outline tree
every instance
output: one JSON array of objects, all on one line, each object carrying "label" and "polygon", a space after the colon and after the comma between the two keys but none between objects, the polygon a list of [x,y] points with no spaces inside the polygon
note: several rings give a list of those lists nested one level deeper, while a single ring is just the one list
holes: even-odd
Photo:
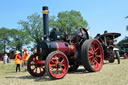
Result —
[{"label": "tree", "polygon": [[3,48],[4,49],[2,42],[1,44],[2,41],[0,39],[0,53],[4,52]]},{"label": "tree", "polygon": [[128,16],[124,17],[127,18],[128,18]]},{"label": "tree", "polygon": [[50,17],[50,21],[49,22],[50,27],[52,28],[56,27],[57,28],[63,32],[67,32],[65,33],[69,34],[73,32],[78,30],[76,29],[82,27],[87,27],[88,25],[87,21],[83,19],[83,18],[80,12],[73,10],[69,11],[59,12],[57,18],[55,18],[55,16]]},{"label": "tree", "polygon": [[42,26],[43,28],[42,23],[42,19],[39,14],[35,13],[33,14],[32,15],[27,17],[27,21],[25,21],[21,20],[17,23],[22,26],[22,31],[23,29],[25,33],[26,32],[30,35],[31,39],[32,37],[33,39],[37,44],[41,42],[42,38],[41,40],[42,37],[41,37],[43,34],[43,30]]},{"label": "tree", "polygon": [[15,48],[17,50],[22,50],[23,45],[24,45],[28,44],[31,40],[31,39],[27,33],[22,31],[22,30],[13,29],[9,29],[4,27],[0,29],[0,51],[2,52],[6,52],[6,51],[9,47],[10,49]]},{"label": "tree", "polygon": [[9,29],[8,29],[4,27],[3,26],[0,30],[0,42],[2,46],[0,46],[1,47],[1,51],[5,53],[6,51],[6,47],[7,49],[8,44],[10,41],[8,35],[9,37]]},{"label": "tree", "polygon": [[[128,32],[128,26],[127,24],[126,29]],[[125,17],[127,20],[128,16]]]},{"label": "tree", "polygon": [[29,37],[28,33],[24,32],[21,30],[14,29],[10,29],[9,34],[11,42],[9,44],[10,48],[15,48],[17,50],[22,50],[22,47],[25,45],[29,44],[31,40],[32,41],[33,40]]},{"label": "tree", "polygon": [[[57,28],[63,33],[64,32],[68,34],[73,33],[71,32],[77,31],[77,28],[82,27],[87,27],[88,25],[87,21],[83,19],[83,18],[80,12],[74,11],[76,10],[73,10],[69,11],[59,12],[57,18],[54,16],[50,16],[49,19],[49,27],[52,28],[56,27]],[[21,28],[25,31],[23,32],[27,32],[31,37],[32,38],[33,38],[36,44],[40,43],[42,40],[43,30],[43,26],[42,19],[38,13],[35,13],[30,16],[28,16],[26,21],[22,20],[21,20],[17,23],[23,27]]]},{"label": "tree", "polygon": [[126,37],[122,40],[118,42],[120,43],[116,44],[119,46],[124,43],[128,43],[128,37]]}]

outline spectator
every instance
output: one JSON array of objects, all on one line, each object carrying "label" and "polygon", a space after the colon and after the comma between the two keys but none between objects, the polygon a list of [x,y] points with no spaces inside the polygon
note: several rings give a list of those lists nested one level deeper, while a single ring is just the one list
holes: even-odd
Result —
[{"label": "spectator", "polygon": [[22,59],[23,65],[25,69],[26,72],[27,70],[27,61],[29,57],[29,54],[26,47],[24,50]]},{"label": "spectator", "polygon": [[18,69],[20,73],[20,59],[21,61],[20,51],[16,51],[15,61],[16,67],[16,73]]},{"label": "spectator", "polygon": [[6,64],[7,63],[8,55],[6,54],[4,54],[3,59],[4,64]]},{"label": "spectator", "polygon": [[10,63],[10,57],[7,58],[7,63]]}]

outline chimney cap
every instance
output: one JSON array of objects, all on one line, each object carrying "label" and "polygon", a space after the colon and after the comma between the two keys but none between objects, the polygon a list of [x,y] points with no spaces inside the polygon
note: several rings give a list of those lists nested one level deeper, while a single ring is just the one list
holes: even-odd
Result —
[{"label": "chimney cap", "polygon": [[42,9],[44,10],[48,10],[48,6],[43,6]]}]

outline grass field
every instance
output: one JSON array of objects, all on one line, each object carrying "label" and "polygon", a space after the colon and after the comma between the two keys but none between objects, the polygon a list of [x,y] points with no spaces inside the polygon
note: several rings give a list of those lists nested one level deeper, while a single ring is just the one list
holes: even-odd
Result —
[{"label": "grass field", "polygon": [[45,75],[46,76],[36,78],[31,76],[28,72],[24,72],[24,70],[25,69],[21,68],[23,70],[19,73],[16,73],[15,71],[15,67],[16,67],[13,60],[12,59],[11,63],[7,64],[4,65],[2,61],[0,61],[0,85],[128,85],[128,59],[121,59],[121,64],[117,64],[117,61],[116,61],[113,63],[109,63],[106,61],[102,68],[99,72],[89,73],[87,71],[86,72],[82,66],[80,67],[79,68],[77,72],[72,73],[68,73],[63,79],[55,80],[50,80],[50,78],[49,77]]}]

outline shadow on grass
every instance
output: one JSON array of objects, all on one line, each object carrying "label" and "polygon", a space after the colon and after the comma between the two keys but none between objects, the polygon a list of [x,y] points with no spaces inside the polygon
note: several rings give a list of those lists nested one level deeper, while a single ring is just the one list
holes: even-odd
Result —
[{"label": "shadow on grass", "polygon": [[110,63],[108,62],[103,62],[103,65],[108,64]]},{"label": "shadow on grass", "polygon": [[41,77],[34,77],[30,75],[26,75],[28,76],[17,76],[19,77],[14,76],[4,77],[6,78],[10,78],[19,79],[23,79],[30,80],[31,79],[37,82],[46,81],[52,81],[49,77],[45,75]]},{"label": "shadow on grass", "polygon": [[[90,72],[85,69],[79,69],[77,70],[72,72],[68,72],[68,74],[75,74],[73,75],[82,74],[87,74],[96,73],[94,72]],[[98,70],[98,72],[99,72],[99,71]]]},{"label": "shadow on grass", "polygon": [[[24,76],[20,75],[16,76],[17,75],[4,77],[8,79],[9,78],[20,79],[33,80],[36,82],[42,82],[46,81],[44,82],[50,81],[54,81],[52,78],[51,80],[49,76],[45,74],[44,76],[38,77],[34,77],[30,75],[26,75]],[[78,70],[66,73],[70,75],[71,73],[73,75],[82,74],[95,73],[93,72],[88,72],[87,70],[80,68]],[[12,73],[16,73],[14,72],[9,72]],[[61,79],[58,79],[55,81],[59,80]]]},{"label": "shadow on grass", "polygon": [[52,81],[49,77],[45,75],[41,77],[34,77],[30,75],[28,76],[22,76],[18,78],[23,79],[35,79],[33,80],[37,82],[46,81]]},{"label": "shadow on grass", "polygon": [[68,74],[79,74],[90,73],[84,69],[79,69],[75,71],[69,71]]},{"label": "shadow on grass", "polygon": [[[113,63],[111,63],[108,61],[103,62],[103,65],[108,65],[106,64],[113,65],[119,65],[118,62],[118,60],[116,58]],[[121,61],[120,62],[121,64]]]},{"label": "shadow on grass", "polygon": [[[4,78],[11,79],[11,78],[14,79],[20,79],[33,80],[36,82],[44,82],[45,80],[45,82],[49,81],[53,81],[55,80],[48,78],[50,77],[45,74],[44,76],[38,77],[34,77],[30,75],[26,75],[24,76],[20,75],[16,76],[17,75],[11,76],[7,76]],[[73,72],[69,72],[66,74],[72,74],[77,75],[75,74],[80,74],[89,73],[84,69],[78,69],[77,71]],[[56,79],[59,80],[61,79]],[[13,71],[12,73],[14,73]],[[11,72],[10,71],[10,73],[11,73]]]}]

